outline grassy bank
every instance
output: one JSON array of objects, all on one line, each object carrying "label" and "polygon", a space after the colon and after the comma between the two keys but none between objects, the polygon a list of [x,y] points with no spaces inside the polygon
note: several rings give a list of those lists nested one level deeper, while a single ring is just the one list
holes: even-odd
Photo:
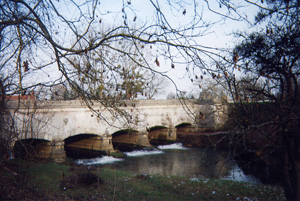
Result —
[{"label": "grassy bank", "polygon": [[173,176],[167,177],[156,175],[136,175],[130,172],[122,171],[115,169],[110,169],[93,166],[78,166],[74,165],[70,162],[65,164],[59,164],[51,162],[27,162],[18,160],[0,162],[1,168],[0,178],[2,182],[0,189],[0,200],[93,200],[191,200],[284,200],[284,196],[281,188],[262,185],[235,182],[226,180],[214,180],[203,178],[190,178]]}]

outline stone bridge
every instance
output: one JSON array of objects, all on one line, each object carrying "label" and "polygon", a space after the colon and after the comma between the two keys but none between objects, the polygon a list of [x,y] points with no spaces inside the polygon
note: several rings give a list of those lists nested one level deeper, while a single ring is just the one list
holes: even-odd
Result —
[{"label": "stone bridge", "polygon": [[212,128],[221,126],[226,121],[226,106],[222,105],[203,105],[197,104],[192,101],[187,101],[183,103],[178,100],[141,100],[122,102],[117,110],[104,107],[96,102],[92,104],[92,108],[88,108],[81,100],[61,101],[48,101],[24,100],[20,102],[16,101],[9,101],[8,108],[15,124],[14,132],[16,136],[14,142],[27,141],[30,139],[40,140],[42,143],[37,144],[39,157],[48,158],[65,158],[64,148],[67,146],[70,148],[74,147],[98,151],[113,152],[121,144],[129,144],[141,146],[150,146],[149,139],[154,139],[152,138],[176,141],[176,127],[183,125]]}]

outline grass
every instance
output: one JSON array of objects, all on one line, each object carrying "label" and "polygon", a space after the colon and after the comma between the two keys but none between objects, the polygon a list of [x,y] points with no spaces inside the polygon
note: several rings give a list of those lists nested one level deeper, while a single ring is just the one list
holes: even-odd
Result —
[{"label": "grass", "polygon": [[[28,162],[17,160],[1,162],[2,170],[0,176],[2,180],[15,188],[1,187],[0,192],[0,199],[19,199],[17,191],[21,191],[21,198],[28,200],[44,199],[67,200],[153,200],[215,200],[285,200],[284,195],[281,188],[269,186],[235,182],[227,180],[216,180],[204,178],[190,178],[174,176],[146,175],[137,175],[131,172],[122,171],[115,169],[103,168],[95,166],[88,167],[84,166],[77,166],[69,164],[59,164],[51,162]],[[90,175],[93,180],[83,179],[81,175]],[[12,173],[16,172],[17,176]],[[23,183],[21,181],[23,176]],[[12,192],[8,191],[15,190]]]}]

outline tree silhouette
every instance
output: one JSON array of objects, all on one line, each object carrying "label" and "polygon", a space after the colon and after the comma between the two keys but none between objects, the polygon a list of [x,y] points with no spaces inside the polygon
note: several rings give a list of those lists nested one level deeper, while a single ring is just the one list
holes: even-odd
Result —
[{"label": "tree silhouette", "polygon": [[[257,16],[257,23],[263,23],[267,22],[266,27],[261,31],[248,34],[239,34],[243,39],[235,48],[232,55],[232,67],[223,67],[219,70],[224,73],[229,71],[229,69],[233,69],[229,75],[224,77],[229,85],[227,86],[236,102],[233,114],[235,116],[233,131],[238,137],[235,145],[240,146],[236,151],[235,156],[242,158],[246,158],[257,166],[257,168],[264,168],[264,177],[270,172],[277,174],[278,180],[284,186],[286,195],[289,200],[300,200],[300,150],[299,146],[300,142],[300,129],[299,125],[300,115],[300,107],[299,103],[300,97],[299,83],[300,73],[300,47],[299,12],[300,6],[298,1],[268,1],[268,7],[261,7],[261,11]],[[243,82],[239,81],[233,74],[242,71]],[[258,100],[265,102],[260,104]]]}]

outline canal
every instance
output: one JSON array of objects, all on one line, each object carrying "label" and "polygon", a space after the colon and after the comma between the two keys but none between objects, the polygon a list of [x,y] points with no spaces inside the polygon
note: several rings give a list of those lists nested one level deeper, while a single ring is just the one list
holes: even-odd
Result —
[{"label": "canal", "polygon": [[114,158],[110,156],[103,156],[98,158],[86,159],[78,159],[74,161],[77,164],[99,166],[119,169],[120,170],[130,171],[136,174],[142,174],[153,175],[157,174],[165,176],[183,176],[193,178],[198,178],[202,177],[209,178],[219,178],[256,183],[260,183],[259,180],[249,175],[245,175],[235,162],[229,158],[221,151],[216,150],[212,148],[188,148],[179,143],[168,145],[162,145],[158,146],[154,149],[136,150],[129,152],[125,152],[126,158]]}]

